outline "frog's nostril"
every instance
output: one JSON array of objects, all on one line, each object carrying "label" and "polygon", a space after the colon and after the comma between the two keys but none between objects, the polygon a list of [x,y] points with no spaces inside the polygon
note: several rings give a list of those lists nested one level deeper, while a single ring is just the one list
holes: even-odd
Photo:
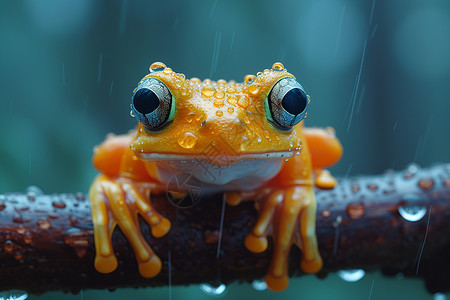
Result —
[{"label": "frog's nostril", "polygon": [[154,111],[159,105],[160,103],[158,96],[152,91],[146,88],[142,88],[136,92],[133,98],[133,105],[136,110],[144,115]]}]

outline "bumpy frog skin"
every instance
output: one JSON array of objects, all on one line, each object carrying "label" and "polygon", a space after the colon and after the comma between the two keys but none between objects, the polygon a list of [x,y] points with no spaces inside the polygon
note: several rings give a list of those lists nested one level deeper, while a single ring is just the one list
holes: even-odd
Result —
[{"label": "bumpy frog skin", "polygon": [[[242,201],[254,201],[259,214],[257,221],[244,243],[247,249],[256,253],[264,252],[268,246],[267,236],[272,236],[273,248],[272,260],[266,277],[267,285],[273,290],[282,290],[288,286],[288,255],[293,242],[302,250],[301,269],[309,274],[321,270],[322,262],[318,249],[315,231],[316,205],[314,195],[314,184],[322,188],[333,188],[337,181],[324,169],[338,161],[342,153],[342,148],[332,129],[303,129],[303,120],[309,100],[300,84],[278,63],[258,74],[245,76],[244,83],[205,80],[201,81],[197,78],[186,79],[183,74],[176,73],[161,63],[155,63],[150,66],[150,73],[143,78],[133,93],[131,114],[140,122],[137,130],[121,136],[110,135],[101,145],[95,148],[93,164],[101,173],[92,184],[89,193],[92,209],[96,252],[95,267],[99,272],[106,273],[114,271],[118,264],[112,248],[111,237],[114,227],[118,225],[133,247],[141,275],[148,278],[156,276],[161,271],[161,262],[140,232],[138,214],[149,224],[153,237],[162,237],[170,230],[171,222],[152,208],[149,195],[167,192],[168,182],[178,173],[189,174],[202,188],[202,193],[223,192],[229,205],[237,205]],[[182,197],[187,191],[173,193],[173,197]]]}]

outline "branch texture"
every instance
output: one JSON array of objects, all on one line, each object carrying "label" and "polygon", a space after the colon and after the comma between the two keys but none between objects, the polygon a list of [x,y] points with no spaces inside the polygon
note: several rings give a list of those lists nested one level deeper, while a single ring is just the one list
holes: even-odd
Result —
[{"label": "branch texture", "polygon": [[[251,201],[234,207],[225,206],[223,232],[219,232],[222,209],[222,194],[202,200],[190,209],[178,209],[171,205],[164,195],[153,196],[152,201],[157,209],[171,220],[172,228],[168,235],[158,239],[152,237],[148,226],[141,221],[141,230],[163,262],[163,269],[157,277],[150,279],[142,278],[138,273],[132,248],[119,230],[115,230],[113,237],[113,246],[119,261],[119,268],[111,274],[100,274],[93,267],[94,253],[93,234],[89,200],[82,193],[45,195],[36,188],[31,187],[24,193],[6,193],[0,195],[0,290],[19,289],[35,292],[43,292],[53,290],[76,291],[89,288],[110,288],[167,285],[170,265],[172,284],[188,284],[212,281],[230,282],[238,280],[247,281],[264,277],[271,257],[271,248],[258,255],[245,250],[244,240],[258,216]],[[324,267],[318,276],[324,277],[327,273],[342,269],[382,270],[387,276],[402,273],[406,276],[418,276],[424,278],[429,292],[450,291],[450,164],[442,164],[426,169],[419,169],[413,165],[403,172],[390,172],[380,175],[341,179],[337,187],[331,190],[316,190],[317,210],[317,233],[320,251],[324,261]],[[302,275],[299,265],[301,253],[295,246],[290,253],[290,272],[293,277]]]}]

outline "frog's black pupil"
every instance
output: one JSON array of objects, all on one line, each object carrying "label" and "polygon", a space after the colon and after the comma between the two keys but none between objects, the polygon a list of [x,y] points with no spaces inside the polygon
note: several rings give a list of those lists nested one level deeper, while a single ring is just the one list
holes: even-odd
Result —
[{"label": "frog's black pupil", "polygon": [[284,109],[288,112],[293,115],[297,115],[304,111],[306,107],[307,103],[307,99],[306,95],[303,91],[298,88],[294,88],[294,89],[289,90],[285,95],[282,100],[282,105]]},{"label": "frog's black pupil", "polygon": [[158,107],[160,102],[158,97],[154,92],[149,89],[145,88],[142,88],[136,92],[133,98],[133,104],[135,109],[139,112],[143,114],[147,114],[153,111]]}]

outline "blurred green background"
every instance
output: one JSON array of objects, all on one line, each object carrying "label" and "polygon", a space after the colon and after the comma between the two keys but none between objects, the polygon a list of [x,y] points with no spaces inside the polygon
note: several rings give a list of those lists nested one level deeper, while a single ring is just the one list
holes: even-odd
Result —
[{"label": "blurred green background", "polygon": [[[279,60],[302,84],[312,98],[306,126],[334,126],[345,148],[343,160],[332,171],[339,176],[380,173],[387,169],[403,169],[410,161],[426,166],[434,162],[450,162],[450,1],[403,0],[389,1],[377,0],[240,1],[236,0],[182,1],[152,1],[26,0],[28,1],[0,1],[0,192],[23,191],[28,185],[37,185],[47,193],[86,191],[95,174],[90,162],[93,146],[102,141],[108,132],[124,133],[137,124],[129,115],[129,105],[132,91],[153,61],[162,61],[177,72],[193,77],[242,81],[245,74],[256,74]],[[369,274],[360,281],[353,283],[343,282],[335,274],[323,281],[311,276],[292,280],[289,289],[281,293],[253,291],[250,285],[231,285],[223,298],[298,299],[367,299],[373,283],[371,299],[432,299],[419,280],[387,279],[378,274]],[[86,291],[81,295],[50,293],[30,299],[122,299],[126,297],[157,299],[169,297],[168,287],[153,289],[102,291]],[[193,286],[172,288],[172,299],[209,298]]]}]

